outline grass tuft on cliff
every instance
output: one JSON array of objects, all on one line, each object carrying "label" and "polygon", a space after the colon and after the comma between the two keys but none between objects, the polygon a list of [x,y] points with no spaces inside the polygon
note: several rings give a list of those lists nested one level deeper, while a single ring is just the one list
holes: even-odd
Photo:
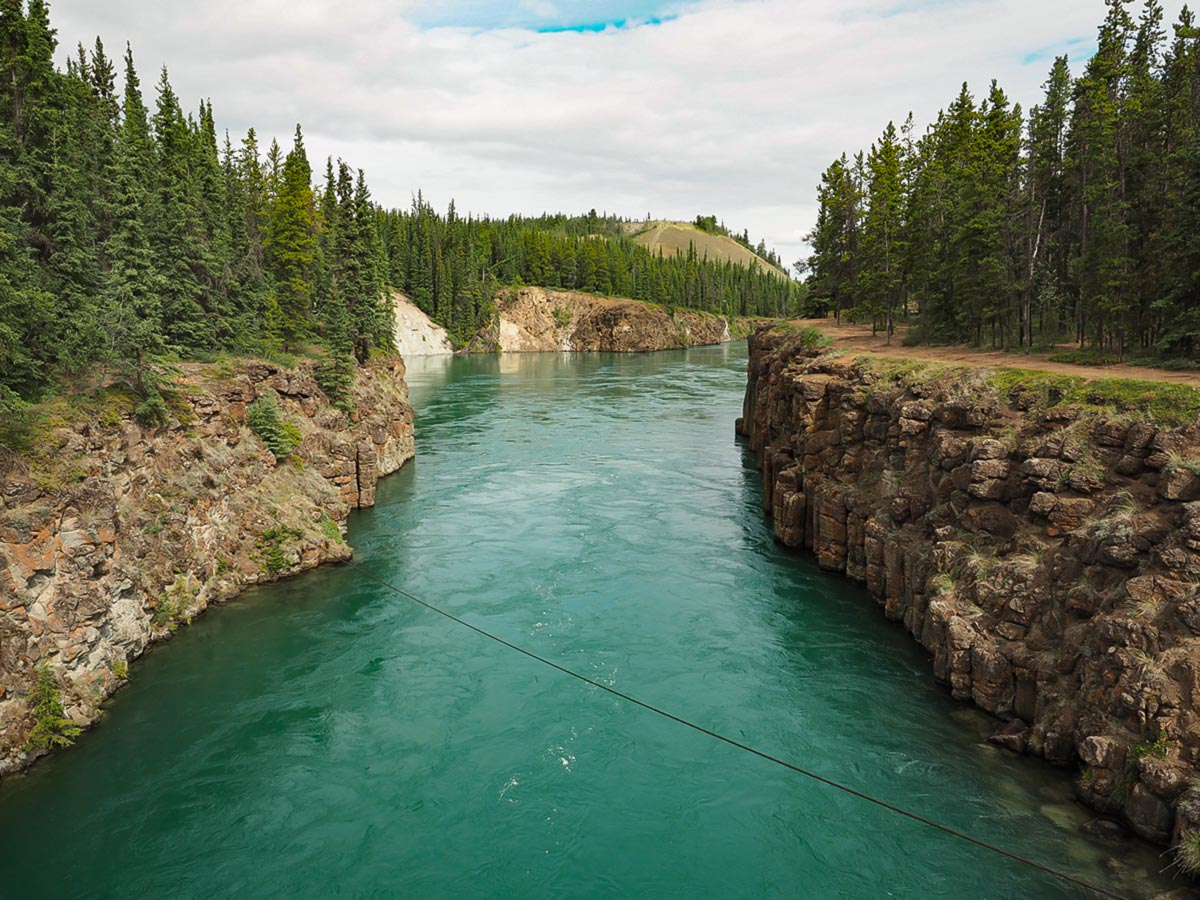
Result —
[{"label": "grass tuft on cliff", "polygon": [[1200,416],[1200,390],[1184,385],[1119,378],[1108,378],[1089,381],[1078,376],[1065,376],[1048,373],[1002,369],[989,375],[989,383],[1006,397],[1033,392],[1036,396],[1035,407],[1046,409],[1063,406],[1087,406],[1123,412],[1137,412],[1162,425],[1175,427],[1195,422]]},{"label": "grass tuft on cliff", "polygon": [[1184,832],[1180,839],[1176,851],[1176,862],[1183,873],[1192,877],[1200,877],[1200,831]]},{"label": "grass tuft on cliff", "polygon": [[[931,360],[878,357],[858,357],[857,366],[881,379],[906,387],[930,386],[939,381],[947,383],[969,382],[975,387],[991,391],[1001,400],[1020,403],[1021,408],[1037,413],[1068,407],[1082,407],[1111,412],[1136,414],[1160,426],[1177,427],[1200,422],[1200,389],[1187,385],[1127,378],[1105,378],[1089,380],[1085,377],[1020,368],[988,368],[956,365]],[[830,347],[832,341],[817,328],[789,323],[781,323],[772,327],[772,332],[781,335],[797,335],[800,339],[795,349],[810,352]]]},{"label": "grass tuft on cliff", "polygon": [[982,383],[1005,401],[1020,401],[1023,407],[1037,413],[1068,407],[1082,407],[1122,413],[1136,413],[1161,426],[1177,427],[1193,423],[1200,419],[1200,389],[1185,385],[1120,378],[1089,380],[1082,377],[1022,369],[983,370],[919,360],[860,359],[859,364],[878,376],[909,387],[944,380],[970,379],[982,374]]},{"label": "grass tuft on cliff", "polygon": [[819,329],[811,326],[802,326],[787,322],[773,326],[772,331],[775,333],[796,338],[799,347],[807,351],[813,351],[832,346],[832,339]]}]

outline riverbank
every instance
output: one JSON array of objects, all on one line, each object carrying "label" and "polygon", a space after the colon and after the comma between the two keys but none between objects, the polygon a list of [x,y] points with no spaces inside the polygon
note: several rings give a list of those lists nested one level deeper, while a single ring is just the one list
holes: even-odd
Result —
[{"label": "riverbank", "polygon": [[[280,579],[352,556],[343,534],[349,511],[374,505],[377,479],[399,469],[413,454],[413,428],[401,358],[376,359],[357,371],[348,413],[333,406],[314,380],[312,360],[291,370],[258,361],[188,366],[171,392],[165,424],[146,427],[137,422],[132,397],[113,389],[77,402],[63,399],[40,413],[30,452],[0,458],[0,700],[0,774],[21,769],[100,716],[102,701],[127,680],[129,662],[216,603],[231,599],[248,586]],[[279,411],[275,431],[295,448],[277,458],[247,421],[247,413],[259,401]],[[57,694],[59,706],[36,711],[34,701]]]},{"label": "riverbank", "polygon": [[792,327],[753,335],[744,415],[737,425],[763,464],[765,510],[772,515],[775,537],[787,546],[812,549],[822,567],[865,583],[890,619],[901,623],[932,654],[934,673],[960,700],[969,700],[1008,723],[993,742],[1065,766],[1081,766],[1077,787],[1081,801],[1147,839],[1178,847],[1180,864],[1200,864],[1200,792],[1195,787],[1200,754],[1200,603],[1194,586],[1200,578],[1200,434],[1191,389],[1170,385],[1135,390],[1123,382],[1079,386],[1058,376],[881,359],[821,347],[820,335]]}]

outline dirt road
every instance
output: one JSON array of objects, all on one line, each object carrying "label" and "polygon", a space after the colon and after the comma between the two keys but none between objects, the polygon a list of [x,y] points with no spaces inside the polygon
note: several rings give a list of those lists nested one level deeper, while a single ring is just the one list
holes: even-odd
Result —
[{"label": "dirt road", "polygon": [[1130,365],[1084,366],[1050,361],[1050,354],[1033,353],[1028,355],[1001,351],[979,350],[962,346],[906,347],[901,345],[902,329],[894,335],[888,346],[882,333],[873,337],[867,325],[836,324],[833,319],[794,320],[795,325],[815,327],[830,337],[835,347],[849,351],[853,356],[871,356],[901,359],[919,359],[951,365],[962,365],[986,368],[1026,369],[1080,377],[1090,380],[1105,378],[1125,378],[1137,380],[1165,382],[1200,387],[1200,371],[1169,371]]}]

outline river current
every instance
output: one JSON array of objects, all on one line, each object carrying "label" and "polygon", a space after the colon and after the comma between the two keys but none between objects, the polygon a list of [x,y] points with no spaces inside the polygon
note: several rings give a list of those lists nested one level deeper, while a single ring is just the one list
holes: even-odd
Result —
[{"label": "river current", "polygon": [[0,897],[7,898],[640,898],[1083,898],[1089,892],[824,786],[581,683],[432,613],[378,583],[379,578],[565,667],[749,745],[941,822],[1134,897],[1164,889],[1157,849],[1108,843],[1079,833],[1089,814],[1071,802],[1070,776],[986,745],[990,722],[934,684],[925,653],[857,586],[774,544],[761,510],[761,477],[732,433],[745,385],[746,349],[732,346],[642,355],[554,354],[412,360],[409,375],[417,421],[418,459],[380,485],[378,506],[350,520],[357,567],[330,568],[252,592],[213,612],[131,667],[132,684],[115,698],[101,726],[27,775],[0,783]]}]

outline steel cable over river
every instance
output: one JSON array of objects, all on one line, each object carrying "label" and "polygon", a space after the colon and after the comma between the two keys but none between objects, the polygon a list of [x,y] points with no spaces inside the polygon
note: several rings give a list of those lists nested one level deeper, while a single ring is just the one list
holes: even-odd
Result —
[{"label": "steel cable over river", "polygon": [[[701,348],[636,356],[546,354],[412,361],[409,376],[418,417],[418,459],[382,485],[378,506],[350,523],[357,563],[258,590],[207,617],[138,664],[102,726],[79,745],[0,787],[0,897],[920,897],[1064,898],[1093,896],[1088,889],[773,765],[755,764],[746,747],[1121,896],[1145,897],[1170,887],[1155,848],[1107,843],[1080,833],[1090,814],[1072,802],[1069,776],[984,744],[990,723],[981,713],[955,704],[931,678],[928,661],[902,630],[887,622],[863,590],[774,545],[762,516],[760,478],[731,434],[745,382],[744,349]],[[400,595],[391,586],[590,683],[582,687],[504,647],[478,640]],[[648,716],[621,697],[678,717]],[[704,722],[705,737],[676,723]]]}]

